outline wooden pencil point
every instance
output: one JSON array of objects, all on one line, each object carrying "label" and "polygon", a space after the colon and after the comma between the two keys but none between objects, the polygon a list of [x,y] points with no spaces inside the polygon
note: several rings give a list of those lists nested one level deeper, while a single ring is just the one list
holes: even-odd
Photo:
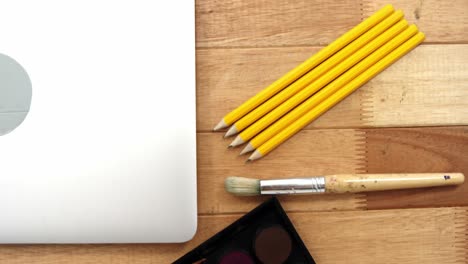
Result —
[{"label": "wooden pencil point", "polygon": [[263,156],[257,149],[248,159],[248,161],[252,161],[262,158]]},{"label": "wooden pencil point", "polygon": [[224,119],[222,119],[213,129],[213,131],[217,131],[227,127],[228,126],[224,121]]},{"label": "wooden pencil point", "polygon": [[231,142],[230,146],[235,147],[240,145],[246,142],[239,136],[238,136],[234,139],[235,140]]},{"label": "wooden pencil point", "polygon": [[238,133],[238,131],[235,125],[232,125],[229,129],[224,136],[226,138],[234,135]]},{"label": "wooden pencil point", "polygon": [[243,155],[250,152],[255,150],[255,148],[250,144],[252,143],[248,143],[245,148],[241,151],[240,155]]}]

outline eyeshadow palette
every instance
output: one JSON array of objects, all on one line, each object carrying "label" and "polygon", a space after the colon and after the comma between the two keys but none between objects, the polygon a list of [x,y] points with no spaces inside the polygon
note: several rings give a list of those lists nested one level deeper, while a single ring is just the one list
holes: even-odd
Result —
[{"label": "eyeshadow palette", "polygon": [[173,263],[176,264],[254,264],[258,263],[265,264],[286,264],[315,263],[277,199],[273,197],[256,208],[182,257]]}]

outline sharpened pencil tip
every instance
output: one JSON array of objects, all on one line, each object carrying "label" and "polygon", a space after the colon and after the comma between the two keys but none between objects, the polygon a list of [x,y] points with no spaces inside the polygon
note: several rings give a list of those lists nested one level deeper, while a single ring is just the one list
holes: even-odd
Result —
[{"label": "sharpened pencil tip", "polygon": [[249,156],[248,160],[253,161],[259,159],[263,156],[257,149],[256,151],[254,151],[250,157]]},{"label": "sharpened pencil tip", "polygon": [[250,152],[255,150],[255,148],[250,144],[252,143],[248,143],[246,147],[241,151],[240,155],[243,155]]},{"label": "sharpened pencil tip", "polygon": [[245,143],[243,139],[239,136],[237,136],[235,140],[231,142],[231,144],[230,145],[234,147],[238,146],[244,143]]},{"label": "sharpened pencil tip", "polygon": [[228,126],[224,121],[224,119],[222,119],[213,129],[213,131],[217,131],[221,129],[226,128]]},{"label": "sharpened pencil tip", "polygon": [[226,133],[224,137],[226,138],[234,135],[238,133],[238,131],[235,125],[232,125]]}]

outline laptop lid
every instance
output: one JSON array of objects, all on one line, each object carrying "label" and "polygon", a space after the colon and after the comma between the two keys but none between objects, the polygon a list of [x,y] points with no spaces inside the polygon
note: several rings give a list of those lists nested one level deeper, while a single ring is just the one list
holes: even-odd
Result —
[{"label": "laptop lid", "polygon": [[[0,108],[0,243],[133,243],[182,242],[190,239],[195,233],[197,220],[196,175],[195,51],[194,1],[156,1],[146,0],[124,1],[96,0],[69,1],[51,0],[0,0],[0,54]],[[12,81],[4,76],[18,76]]]}]

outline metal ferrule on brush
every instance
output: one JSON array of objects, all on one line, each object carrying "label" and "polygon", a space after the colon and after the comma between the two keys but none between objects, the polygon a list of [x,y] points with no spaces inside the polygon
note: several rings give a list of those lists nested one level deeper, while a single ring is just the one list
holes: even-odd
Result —
[{"label": "metal ferrule on brush", "polygon": [[321,193],[325,192],[325,177],[314,177],[310,178],[283,179],[271,180],[260,180],[260,193],[268,195],[283,194],[300,194],[317,193]]}]

